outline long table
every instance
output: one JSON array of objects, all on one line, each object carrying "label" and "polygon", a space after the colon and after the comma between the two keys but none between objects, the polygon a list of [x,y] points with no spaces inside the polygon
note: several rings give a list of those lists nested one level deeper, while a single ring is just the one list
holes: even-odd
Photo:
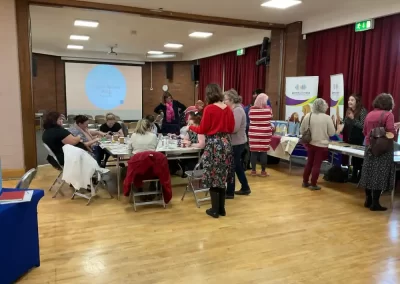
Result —
[{"label": "long table", "polygon": [[[349,156],[350,158],[353,157],[364,158],[365,151],[365,147],[361,146],[353,145],[345,143],[332,142],[329,146],[328,149],[331,151],[343,154]],[[394,160],[393,160],[395,168],[394,183],[394,187],[391,194],[391,205],[393,209],[394,200],[396,185],[396,172],[400,170],[400,151],[394,151]],[[332,163],[333,165],[333,160]]]},{"label": "long table", "polygon": [[[110,155],[116,159],[117,165],[116,164],[117,172],[117,179],[118,201],[120,198],[120,191],[121,193],[120,183],[121,171],[120,162],[129,160],[132,155],[130,151],[128,146],[130,142],[130,138],[125,138],[125,143],[121,144],[120,142],[112,143],[109,141],[104,141],[100,143],[100,147],[107,151]],[[200,159],[200,156],[202,149],[193,147],[188,147],[184,148],[182,147],[178,147],[174,144],[171,143],[168,147],[163,145],[162,141],[160,140],[157,147],[156,151],[161,152],[165,154],[168,160],[194,159]]]}]

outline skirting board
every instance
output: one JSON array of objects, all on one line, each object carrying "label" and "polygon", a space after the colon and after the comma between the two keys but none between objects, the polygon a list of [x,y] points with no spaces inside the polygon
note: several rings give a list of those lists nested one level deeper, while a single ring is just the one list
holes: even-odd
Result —
[{"label": "skirting board", "polygon": [[24,175],[25,171],[24,169],[2,169],[2,178],[5,179],[21,178]]}]

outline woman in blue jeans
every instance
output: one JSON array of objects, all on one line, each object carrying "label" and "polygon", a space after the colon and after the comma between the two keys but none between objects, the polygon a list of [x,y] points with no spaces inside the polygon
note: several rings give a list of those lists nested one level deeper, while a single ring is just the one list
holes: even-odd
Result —
[{"label": "woman in blue jeans", "polygon": [[242,160],[242,155],[245,149],[245,144],[247,143],[246,128],[246,115],[241,103],[242,101],[236,90],[232,89],[224,93],[224,100],[225,104],[229,106],[232,110],[234,115],[235,123],[234,131],[231,135],[231,142],[233,150],[234,160],[234,172],[232,172],[233,176],[235,172],[241,184],[241,189],[235,192],[235,178],[228,179],[227,189],[226,194],[226,199],[233,199],[236,192],[237,195],[239,191],[241,195],[247,195],[251,193],[245,173]]}]

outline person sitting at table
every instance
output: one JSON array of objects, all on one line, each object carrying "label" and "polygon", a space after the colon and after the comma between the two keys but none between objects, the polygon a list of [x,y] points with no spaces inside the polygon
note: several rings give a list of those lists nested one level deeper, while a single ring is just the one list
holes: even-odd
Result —
[{"label": "person sitting at table", "polygon": [[[250,109],[249,114],[250,122],[249,133],[248,133],[251,156],[251,166],[252,168],[251,175],[256,177],[257,173],[256,168],[257,160],[260,160],[261,164],[261,177],[267,177],[268,175],[266,171],[267,161],[268,157],[267,152],[269,151],[272,134],[271,120],[273,116],[272,109],[267,105],[268,97],[266,94],[259,94],[256,99],[254,105]],[[234,194],[249,194],[249,192],[243,191],[239,191]]]},{"label": "person sitting at table", "polygon": [[157,123],[155,123],[155,119],[154,115],[148,115],[144,118],[146,119],[150,122],[151,126],[151,132],[155,134],[156,135],[158,135],[158,133],[161,133],[161,130]]},{"label": "person sitting at table", "polygon": [[158,140],[156,135],[152,131],[151,127],[151,123],[146,119],[141,119],[143,120],[139,120],[133,134],[132,134],[130,143],[128,147],[132,152],[133,155],[140,152],[149,151],[155,151],[157,148]]},{"label": "person sitting at table", "polygon": [[[87,147],[81,142],[82,137],[78,135],[79,136],[74,136],[67,130],[62,127],[63,123],[63,116],[58,112],[49,112],[44,119],[43,126],[45,130],[42,136],[43,143],[47,145],[55,155],[60,165],[63,166],[64,164],[64,155],[62,147],[67,144],[75,146],[80,148],[86,151],[88,151]],[[51,158],[50,154],[47,158],[48,162],[54,167],[60,170],[59,166],[52,156]]]},{"label": "person sitting at table", "polygon": [[368,113],[365,119],[363,132],[366,139],[366,149],[364,155],[363,169],[361,173],[361,178],[358,186],[365,189],[365,194],[366,196],[364,206],[372,211],[385,211],[388,209],[382,206],[381,206],[379,201],[382,192],[393,190],[394,186],[395,171],[394,162],[394,153],[393,148],[378,156],[373,155],[371,148],[370,134],[373,129],[380,126],[384,127],[387,134],[391,134],[396,142],[397,140],[397,135],[396,126],[394,122],[394,116],[392,112],[394,105],[393,97],[389,94],[384,93],[379,95],[374,99],[373,104],[374,110]]},{"label": "person sitting at table", "polygon": [[112,113],[107,113],[106,116],[106,123],[105,123],[101,125],[99,130],[104,133],[106,133],[110,135],[117,135],[121,137],[125,137],[124,136],[121,124],[116,121],[116,116]]},{"label": "person sitting at table", "polygon": [[[354,94],[349,97],[348,102],[348,109],[346,113],[346,117],[343,124],[338,126],[338,134],[344,131],[347,132],[347,142],[350,144],[362,146],[365,138],[363,132],[364,125],[364,121],[367,115],[367,110],[363,107],[360,96]],[[353,157],[352,160],[353,169],[352,171],[351,182],[358,183],[361,177],[361,173],[363,160],[362,158]]]},{"label": "person sitting at table", "polygon": [[[205,145],[205,135],[203,134],[198,134],[190,130],[188,130],[183,139],[182,143],[186,145],[188,147],[193,147],[195,148],[204,149]],[[182,178],[184,178],[188,176],[184,172],[193,170],[198,162],[198,159],[182,159],[180,162],[183,171],[182,174]],[[201,117],[200,113],[191,112],[189,118],[188,123],[188,127],[192,125],[197,127],[200,126],[201,118]]]},{"label": "person sitting at table", "polygon": [[[322,162],[328,157],[328,149],[330,137],[334,135],[336,131],[332,120],[330,116],[326,114],[328,107],[328,105],[325,100],[319,98],[314,101],[312,108],[312,112],[306,114],[301,125],[300,130],[301,136],[305,133],[307,129],[310,129],[312,138],[310,143],[306,145],[307,153],[307,163],[304,169],[303,176],[303,181],[302,185],[304,188],[308,188],[312,190],[320,190],[321,188],[317,183]],[[311,174],[311,184],[308,182]]]},{"label": "person sitting at table", "polygon": [[198,100],[194,106],[190,106],[186,109],[184,113],[185,113],[185,123],[187,123],[190,117],[190,113],[195,112],[199,113],[199,115],[203,115],[202,114],[204,107],[204,102],[200,100]]},{"label": "person sitting at table", "polygon": [[81,142],[88,148],[92,155],[96,160],[99,166],[103,166],[103,168],[107,160],[102,164],[102,160],[106,152],[100,147],[98,143],[101,137],[108,135],[102,131],[92,130],[88,129],[89,119],[86,115],[78,115],[74,118],[75,122],[69,129],[69,132],[75,136],[81,137]]},{"label": "person sitting at table", "polygon": [[173,99],[172,95],[168,92],[165,92],[162,97],[162,102],[154,110],[155,113],[163,115],[163,119],[161,131],[164,135],[169,133],[178,135],[181,127],[180,122],[180,113],[186,109],[186,106],[178,101]]}]

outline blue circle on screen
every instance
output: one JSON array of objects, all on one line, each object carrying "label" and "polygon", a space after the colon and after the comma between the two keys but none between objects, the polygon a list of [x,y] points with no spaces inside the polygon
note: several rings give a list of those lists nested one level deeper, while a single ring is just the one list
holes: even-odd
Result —
[{"label": "blue circle on screen", "polygon": [[123,75],[116,67],[109,65],[98,65],[91,70],[87,76],[85,86],[86,94],[90,101],[92,103],[97,107],[106,110],[112,109],[117,107],[123,104],[125,100],[127,90],[125,77]]}]

